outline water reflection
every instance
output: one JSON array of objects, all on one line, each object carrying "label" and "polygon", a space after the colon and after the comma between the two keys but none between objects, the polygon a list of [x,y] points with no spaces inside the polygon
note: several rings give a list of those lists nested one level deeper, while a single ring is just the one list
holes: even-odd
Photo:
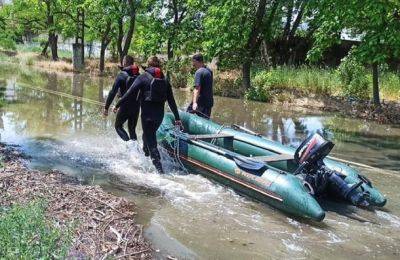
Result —
[{"label": "water reflection", "polygon": [[[400,169],[399,152],[400,129],[387,125],[378,125],[374,123],[340,117],[333,114],[328,114],[317,111],[308,111],[296,110],[255,102],[244,102],[240,100],[216,97],[216,103],[213,109],[213,118],[217,121],[226,125],[239,124],[260,133],[273,140],[295,147],[309,134],[318,131],[336,143],[333,153],[343,158],[395,170]],[[4,77],[0,83],[7,88],[6,97],[9,102],[18,100],[21,104],[13,111],[13,122],[18,125],[18,132],[50,133],[54,134],[81,131],[86,128],[98,131],[105,131],[112,123],[113,115],[109,116],[111,120],[104,120],[100,115],[101,107],[97,105],[86,103],[79,99],[68,98],[17,85],[20,83],[88,99],[103,103],[112,83],[112,79],[106,78],[91,78],[81,74],[63,75],[52,73],[38,72],[31,70],[15,69],[12,74],[8,68],[0,67],[0,75]],[[175,90],[179,106],[184,109],[190,101],[190,92]],[[360,157],[360,152],[366,156]]]},{"label": "water reflection", "polygon": [[[74,99],[74,129],[76,130],[80,130],[82,129],[83,105],[83,101],[79,99]],[[72,94],[76,97],[83,97],[83,89],[85,78],[85,76],[81,74],[75,74],[73,75],[72,84]]]},{"label": "water reflection", "polygon": [[[1,134],[2,141],[20,143],[32,156],[35,167],[46,169],[54,167],[72,173],[91,184],[99,184],[121,196],[132,198],[139,205],[140,221],[149,226],[146,233],[153,241],[155,246],[165,250],[168,254],[204,258],[260,259],[271,258],[348,258],[353,256],[384,257],[390,258],[399,254],[400,208],[400,198],[397,188],[400,184],[400,178],[392,178],[374,171],[365,171],[366,175],[389,197],[388,208],[380,211],[365,211],[349,206],[339,212],[335,203],[323,204],[329,210],[325,222],[321,225],[299,222],[273,209],[240,196],[231,190],[209,181],[201,176],[185,175],[160,176],[152,173],[151,164],[139,151],[138,147],[131,147],[120,141],[113,129],[114,114],[105,120],[100,114],[102,108],[95,103],[103,101],[112,83],[111,79],[90,78],[83,75],[65,75],[17,69],[13,70],[0,66],[0,86],[6,87],[6,99],[14,103],[7,104],[1,115],[4,125]],[[215,120],[226,125],[236,123],[261,133],[267,137],[296,147],[302,139],[311,132],[318,131],[333,139],[336,144],[334,152],[343,158],[388,169],[400,170],[399,153],[400,129],[387,125],[379,125],[358,120],[342,118],[333,114],[287,109],[261,103],[216,97],[216,103],[213,114]],[[190,101],[190,92],[175,90],[179,107],[184,108]],[[70,95],[88,99],[96,102],[84,102]]]}]

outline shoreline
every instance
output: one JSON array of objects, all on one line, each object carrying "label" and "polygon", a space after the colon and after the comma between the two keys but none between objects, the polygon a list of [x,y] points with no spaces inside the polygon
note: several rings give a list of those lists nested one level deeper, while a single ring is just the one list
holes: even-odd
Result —
[{"label": "shoreline", "polygon": [[[286,108],[291,108],[313,110],[317,109],[322,111],[338,113],[344,116],[364,120],[368,120],[376,122],[380,124],[400,124],[400,101],[390,101],[382,100],[381,107],[375,107],[370,100],[354,100],[339,96],[333,95],[330,96],[306,93],[301,93],[301,91],[294,91],[290,89],[280,89],[277,97],[268,102],[261,103],[276,105]],[[22,60],[27,57],[31,57],[34,59],[33,63],[26,66],[49,73],[54,72],[69,76],[73,73],[79,73],[93,77],[111,78],[118,71],[116,63],[107,62],[106,68],[102,76],[96,67],[98,59],[92,59],[87,61],[87,69],[83,72],[73,72],[72,64],[64,60],[54,62],[41,57],[37,54],[33,53],[27,53],[15,52],[15,56],[22,55]],[[231,97],[232,98],[243,100],[244,102],[248,101],[243,96]],[[15,61],[3,61],[2,63],[18,64]],[[2,53],[12,59],[14,56],[7,54],[3,51]],[[185,88],[180,88],[180,90],[189,91],[189,87]],[[278,96],[282,94],[284,95],[283,102]],[[214,95],[222,97],[230,97],[225,95]],[[258,103],[259,101],[250,100]]]},{"label": "shoreline", "polygon": [[27,157],[14,146],[0,143],[0,155],[2,162],[0,169],[0,204],[2,208],[10,208],[15,205],[26,205],[34,201],[45,200],[46,204],[46,219],[54,223],[63,230],[72,226],[72,239],[67,258],[85,258],[104,259],[111,257],[118,259],[138,258],[143,259],[152,259],[154,252],[150,244],[143,236],[143,226],[135,223],[136,207],[134,203],[123,198],[112,195],[104,191],[98,186],[85,186],[81,184],[74,178],[68,176],[58,170],[46,171],[46,172],[28,169],[26,165]]}]

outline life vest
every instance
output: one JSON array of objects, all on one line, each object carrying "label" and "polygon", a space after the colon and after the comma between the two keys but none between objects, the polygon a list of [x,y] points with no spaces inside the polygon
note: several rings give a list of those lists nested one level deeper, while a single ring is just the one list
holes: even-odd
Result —
[{"label": "life vest", "polygon": [[[140,74],[139,71],[139,67],[136,65],[131,65],[129,68],[131,72],[131,74],[130,74],[125,70],[123,70],[120,72],[124,74],[126,78],[125,83],[125,90],[124,92],[126,93],[130,87],[131,87],[133,83]],[[119,89],[118,92],[118,96],[120,97],[122,96],[121,89]]]},{"label": "life vest", "polygon": [[162,73],[160,68],[155,68],[154,75],[154,76],[148,72],[145,72],[145,74],[148,78],[150,80],[150,84],[145,90],[143,94],[143,100],[146,102],[165,102],[167,99],[167,86],[168,88],[167,81],[162,77]]}]

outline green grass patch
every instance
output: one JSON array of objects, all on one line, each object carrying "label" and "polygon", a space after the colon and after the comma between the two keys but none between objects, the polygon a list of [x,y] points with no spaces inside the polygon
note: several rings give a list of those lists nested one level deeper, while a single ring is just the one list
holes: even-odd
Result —
[{"label": "green grass patch", "polygon": [[10,208],[6,208],[0,209],[0,259],[54,259],[65,258],[68,252],[72,239],[72,234],[71,229],[65,228],[60,228],[45,215],[46,203],[41,202],[33,202],[27,205],[15,205]]},{"label": "green grass patch", "polygon": [[[291,67],[285,66],[273,68],[269,70],[254,70],[252,80],[252,88],[246,91],[245,95],[247,99],[267,102],[271,100],[276,93],[281,93],[285,91],[297,91],[305,95],[310,94],[355,97],[353,98],[367,99],[372,97],[372,76],[369,70],[364,68],[350,63],[349,65],[339,67],[338,69],[320,68],[303,66],[301,67]],[[400,75],[393,72],[382,72],[380,79],[380,92],[383,99],[390,100],[400,100]]]},{"label": "green grass patch", "polygon": [[22,44],[18,44],[16,48],[18,52],[28,52],[41,53],[42,49],[41,46],[33,45]]},{"label": "green grass patch", "polygon": [[14,57],[12,57],[2,52],[0,52],[0,62],[8,63],[9,62],[14,62],[16,58]]}]

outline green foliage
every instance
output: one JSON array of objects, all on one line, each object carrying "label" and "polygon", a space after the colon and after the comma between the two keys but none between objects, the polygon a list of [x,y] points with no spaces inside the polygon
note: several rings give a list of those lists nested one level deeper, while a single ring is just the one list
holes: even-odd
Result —
[{"label": "green foliage", "polygon": [[400,1],[353,0],[355,1],[341,0],[332,2],[331,0],[313,1],[319,11],[316,14],[316,20],[320,25],[314,35],[315,40],[313,48],[309,54],[309,59],[314,60],[320,58],[323,54],[325,49],[340,41],[341,32],[346,31],[347,34],[361,40],[360,44],[356,46],[353,51],[354,57],[363,62],[371,64],[375,63],[379,64],[387,62],[391,58],[400,58],[400,19],[399,15],[400,5]]},{"label": "green foliage", "polygon": [[341,83],[344,95],[349,97],[353,97],[361,99],[368,99],[369,95],[369,90],[368,86],[369,84],[365,69],[358,61],[351,57],[347,57],[342,60],[341,65],[337,69]]},{"label": "green foliage", "polygon": [[170,78],[172,86],[176,88],[181,88],[192,87],[188,85],[189,79],[191,77],[193,77],[191,72],[192,70],[191,60],[189,59],[181,59],[179,60],[171,61],[167,62],[167,70],[170,71]]},{"label": "green foliage", "polygon": [[255,85],[246,91],[245,96],[246,99],[251,100],[257,101],[266,102],[270,101],[272,97],[270,90],[267,88],[265,88],[260,85]]},{"label": "green foliage", "polygon": [[71,240],[71,233],[67,230],[62,230],[46,218],[45,213],[45,204],[42,202],[35,202],[25,206],[17,205],[11,206],[13,208],[0,210],[0,258],[11,259],[57,259],[66,257]]},{"label": "green foliage", "polygon": [[241,73],[235,70],[232,71],[218,72],[214,75],[214,94],[221,96],[238,98],[243,96],[244,94],[244,89],[242,88],[241,79]]},{"label": "green foliage", "polygon": [[396,100],[400,100],[400,74],[387,71],[382,74],[380,80],[382,96],[383,99]]},{"label": "green foliage", "polygon": [[245,95],[246,99],[247,99],[266,102],[271,100],[272,97],[271,88],[279,86],[281,78],[277,77],[280,74],[278,74],[273,71],[264,71],[260,73],[259,73],[254,77],[252,87],[246,91]]}]

